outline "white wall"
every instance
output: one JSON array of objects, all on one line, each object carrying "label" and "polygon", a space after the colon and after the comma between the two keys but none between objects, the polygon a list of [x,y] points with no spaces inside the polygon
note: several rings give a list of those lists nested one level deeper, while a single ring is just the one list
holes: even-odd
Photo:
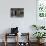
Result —
[{"label": "white wall", "polygon": [[[36,24],[36,0],[0,0],[0,34],[5,33],[3,32],[8,32],[10,30],[6,30],[9,28],[18,26],[19,27],[19,31],[22,32],[30,32],[31,36],[32,35],[32,31],[33,32],[31,28],[29,27],[33,24]],[[10,15],[10,8],[19,8],[17,7],[22,8],[24,8],[24,17],[22,18],[11,18]]]}]

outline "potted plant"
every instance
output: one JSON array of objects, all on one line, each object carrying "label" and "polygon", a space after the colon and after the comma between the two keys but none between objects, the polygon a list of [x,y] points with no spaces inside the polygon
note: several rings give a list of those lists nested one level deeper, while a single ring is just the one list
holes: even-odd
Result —
[{"label": "potted plant", "polygon": [[39,30],[38,26],[33,24],[33,25],[31,26],[37,30]]},{"label": "potted plant", "polygon": [[40,29],[45,29],[45,26],[41,26]]},{"label": "potted plant", "polygon": [[38,43],[42,43],[39,41],[43,38],[46,38],[43,36],[46,36],[45,34],[46,34],[45,32],[36,32],[33,34],[37,39]]},{"label": "potted plant", "polygon": [[45,29],[45,26],[41,26],[33,25],[31,26],[37,30],[41,29]]}]

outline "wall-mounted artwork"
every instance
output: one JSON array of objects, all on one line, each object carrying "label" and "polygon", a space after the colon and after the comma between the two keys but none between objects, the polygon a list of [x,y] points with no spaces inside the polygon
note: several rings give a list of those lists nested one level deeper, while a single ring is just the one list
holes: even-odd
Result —
[{"label": "wall-mounted artwork", "polygon": [[45,26],[46,24],[46,0],[37,0],[37,5],[36,3],[37,11],[36,19],[36,23],[37,25],[41,25]]},{"label": "wall-mounted artwork", "polygon": [[23,17],[24,15],[24,8],[11,8],[11,17]]},{"label": "wall-mounted artwork", "polygon": [[46,17],[46,0],[38,0],[37,3],[37,13],[39,17]]}]

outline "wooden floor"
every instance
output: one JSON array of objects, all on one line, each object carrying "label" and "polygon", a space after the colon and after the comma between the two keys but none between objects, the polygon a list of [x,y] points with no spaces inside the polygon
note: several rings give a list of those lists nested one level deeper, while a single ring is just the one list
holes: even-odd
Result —
[{"label": "wooden floor", "polygon": [[[15,46],[15,43],[11,43],[13,42],[7,44],[9,45],[6,46]],[[30,43],[31,45],[29,46],[37,46],[37,43],[32,43],[34,42]],[[3,41],[2,44],[0,41],[0,46],[4,46],[4,45]],[[46,43],[43,43],[45,44],[40,46],[46,46]]]}]

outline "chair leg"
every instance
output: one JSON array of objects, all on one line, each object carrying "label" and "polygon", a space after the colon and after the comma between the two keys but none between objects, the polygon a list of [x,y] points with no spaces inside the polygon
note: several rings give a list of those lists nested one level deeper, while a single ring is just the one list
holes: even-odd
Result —
[{"label": "chair leg", "polygon": [[17,46],[18,46],[18,33],[17,35]]},{"label": "chair leg", "polygon": [[5,46],[7,46],[7,42],[5,40]]},{"label": "chair leg", "polygon": [[7,46],[7,34],[5,34],[5,40],[4,43],[5,41],[5,46]]}]

